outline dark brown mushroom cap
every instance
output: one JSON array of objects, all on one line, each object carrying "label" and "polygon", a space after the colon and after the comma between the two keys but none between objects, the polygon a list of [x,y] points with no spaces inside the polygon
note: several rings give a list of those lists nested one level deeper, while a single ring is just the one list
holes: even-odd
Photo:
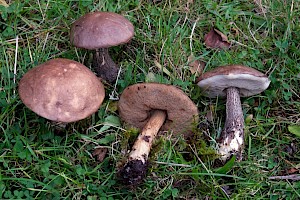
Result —
[{"label": "dark brown mushroom cap", "polygon": [[94,74],[86,67],[78,62],[66,59],[53,59],[42,64],[30,70],[24,75],[20,81],[18,91],[21,99],[27,107],[39,115],[52,121],[65,122],[74,122],[85,118],[91,115],[97,111],[102,103],[105,95],[104,86]]},{"label": "dark brown mushroom cap", "polygon": [[223,97],[226,96],[225,89],[229,87],[235,87],[239,89],[240,95],[241,97],[245,97],[250,96],[260,93],[269,87],[270,81],[266,75],[252,68],[240,65],[230,65],[218,67],[201,75],[197,80],[197,85],[203,89],[205,95],[209,97],[215,97],[219,96]]},{"label": "dark brown mushroom cap", "polygon": [[126,43],[134,36],[134,28],[131,22],[127,19],[121,15],[115,13],[109,12],[92,12],[94,13],[89,13],[81,17],[72,24],[70,34],[71,43],[75,46],[80,48],[91,49],[106,48]]},{"label": "dark brown mushroom cap", "polygon": [[173,130],[175,134],[183,133],[191,129],[193,122],[197,122],[198,118],[198,110],[196,106],[188,96],[181,90],[171,85],[168,85],[156,83],[139,83],[128,87],[124,90],[120,98],[118,105],[118,110],[121,118],[127,123],[140,129],[144,127],[148,120],[153,110],[162,110],[167,112],[167,118],[164,124],[160,130]]}]

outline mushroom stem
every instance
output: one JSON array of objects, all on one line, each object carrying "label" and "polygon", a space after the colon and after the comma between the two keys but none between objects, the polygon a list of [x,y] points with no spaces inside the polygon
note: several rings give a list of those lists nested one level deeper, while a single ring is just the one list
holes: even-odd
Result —
[{"label": "mushroom stem", "polygon": [[226,89],[227,98],[226,105],[226,118],[225,125],[220,137],[219,144],[219,153],[221,156],[221,160],[224,161],[228,160],[232,155],[236,155],[237,160],[240,161],[242,160],[242,154],[244,143],[244,119],[242,109],[239,92],[238,88],[230,87]]},{"label": "mushroom stem", "polygon": [[146,125],[143,127],[142,131],[139,135],[133,146],[126,164],[120,171],[120,175],[123,182],[129,185],[134,185],[139,183],[142,181],[146,174],[148,162],[148,157],[153,142],[159,130],[163,124],[166,118],[166,112],[159,110],[155,110],[152,114]]},{"label": "mushroom stem", "polygon": [[118,73],[119,69],[115,63],[114,63],[109,54],[108,49],[109,48],[100,48],[93,54],[93,58],[92,67],[95,69],[97,76],[105,80],[110,83],[113,83],[117,78]]}]

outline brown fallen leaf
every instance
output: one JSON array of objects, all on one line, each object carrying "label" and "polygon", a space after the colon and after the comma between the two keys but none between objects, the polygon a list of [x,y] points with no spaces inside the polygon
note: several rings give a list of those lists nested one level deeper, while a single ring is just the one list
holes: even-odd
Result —
[{"label": "brown fallen leaf", "polygon": [[213,28],[210,32],[206,34],[204,38],[206,46],[210,48],[228,49],[230,46],[230,44],[226,35],[225,35],[221,32],[218,30]]},{"label": "brown fallen leaf", "polygon": [[196,59],[192,53],[188,58],[188,63],[190,64],[188,64],[190,68],[189,68],[191,73],[194,74],[198,75],[197,76],[203,73],[203,70],[206,64],[205,62],[201,61]]},{"label": "brown fallen leaf", "polygon": [[289,155],[289,156],[294,157],[295,155],[298,151],[297,145],[295,145],[292,141],[292,143],[285,145],[283,150]]},{"label": "brown fallen leaf", "polygon": [[173,78],[173,76],[169,70],[165,67],[164,67],[156,60],[154,60],[154,64],[158,69],[162,71],[167,75],[172,78]]},{"label": "brown fallen leaf", "polygon": [[239,34],[239,30],[238,29],[233,27],[232,29],[231,27],[231,32],[234,32],[234,36],[238,36]]},{"label": "brown fallen leaf", "polygon": [[99,147],[95,149],[92,155],[96,157],[99,162],[101,163],[104,159],[108,150],[106,147]]},{"label": "brown fallen leaf", "polygon": [[215,108],[214,105],[210,104],[209,107],[209,109],[206,114],[206,118],[208,122],[212,123],[214,119],[214,112]]},{"label": "brown fallen leaf", "polygon": [[256,13],[265,15],[267,12],[267,6],[266,6],[262,4],[262,0],[254,0],[254,2],[257,6],[257,8],[253,9],[257,12]]},{"label": "brown fallen leaf", "polygon": [[190,5],[194,3],[194,0],[188,0],[186,4],[185,10],[188,11],[190,11]]},{"label": "brown fallen leaf", "polygon": [[231,187],[227,185],[222,185],[224,186],[221,186],[222,191],[225,193],[228,198],[229,198],[233,191],[232,185]]},{"label": "brown fallen leaf", "polygon": [[286,174],[291,174],[300,173],[300,170],[296,168],[291,168],[286,170]]},{"label": "brown fallen leaf", "polygon": [[8,7],[9,6],[6,2],[5,0],[0,0],[0,5],[5,6],[3,7]]}]

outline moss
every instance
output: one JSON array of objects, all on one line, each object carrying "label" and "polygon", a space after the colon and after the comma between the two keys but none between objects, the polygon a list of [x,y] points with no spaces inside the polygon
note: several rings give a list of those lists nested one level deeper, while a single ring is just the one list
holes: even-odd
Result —
[{"label": "moss", "polygon": [[123,134],[122,132],[122,137],[120,141],[120,144],[121,150],[130,150],[139,134],[139,130],[137,128],[131,127],[127,129],[126,130]]},{"label": "moss", "polygon": [[191,160],[195,159],[195,154],[190,147],[195,147],[195,148],[197,151],[197,156],[204,162],[213,161],[219,157],[215,149],[210,146],[204,136],[201,130],[197,128],[194,128],[193,133],[192,135],[191,133],[191,137],[187,138],[186,143],[186,147],[184,150],[189,153],[185,156],[187,160]]},{"label": "moss", "polygon": [[155,140],[153,142],[149,157],[150,164],[151,162],[152,161],[157,160],[157,158],[159,154],[162,150],[164,146],[165,142],[164,141],[164,137],[157,136]]}]

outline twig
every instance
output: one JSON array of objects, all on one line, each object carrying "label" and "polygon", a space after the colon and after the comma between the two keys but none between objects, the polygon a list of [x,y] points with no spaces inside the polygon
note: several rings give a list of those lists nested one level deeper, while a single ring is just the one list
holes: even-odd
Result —
[{"label": "twig", "polygon": [[194,146],[193,144],[194,148],[189,144],[189,146],[192,151],[196,157],[197,159],[201,164],[206,171],[207,173],[211,173],[211,170],[209,170],[198,155],[198,154],[195,150],[195,148],[196,150],[195,145]]},{"label": "twig", "polygon": [[42,52],[43,52],[46,46],[47,40],[48,40],[49,32],[47,32],[45,40],[43,45]]},{"label": "twig", "polygon": [[196,25],[199,19],[200,18],[197,18],[193,25],[190,37],[190,49],[192,55],[192,39]]},{"label": "twig", "polygon": [[119,100],[119,96],[117,95],[119,95],[116,90],[117,85],[119,77],[120,77],[120,72],[121,74],[122,67],[120,67],[118,71],[118,73],[115,83],[114,88],[111,94],[109,94],[109,99],[112,100]]},{"label": "twig", "polygon": [[175,163],[170,163],[157,161],[153,161],[157,164],[159,164],[171,166],[186,167],[192,167],[192,165],[183,164]]},{"label": "twig", "polygon": [[294,175],[279,176],[272,176],[267,179],[272,180],[285,180],[283,179],[288,180],[299,181],[300,179],[300,174],[292,174]]}]

